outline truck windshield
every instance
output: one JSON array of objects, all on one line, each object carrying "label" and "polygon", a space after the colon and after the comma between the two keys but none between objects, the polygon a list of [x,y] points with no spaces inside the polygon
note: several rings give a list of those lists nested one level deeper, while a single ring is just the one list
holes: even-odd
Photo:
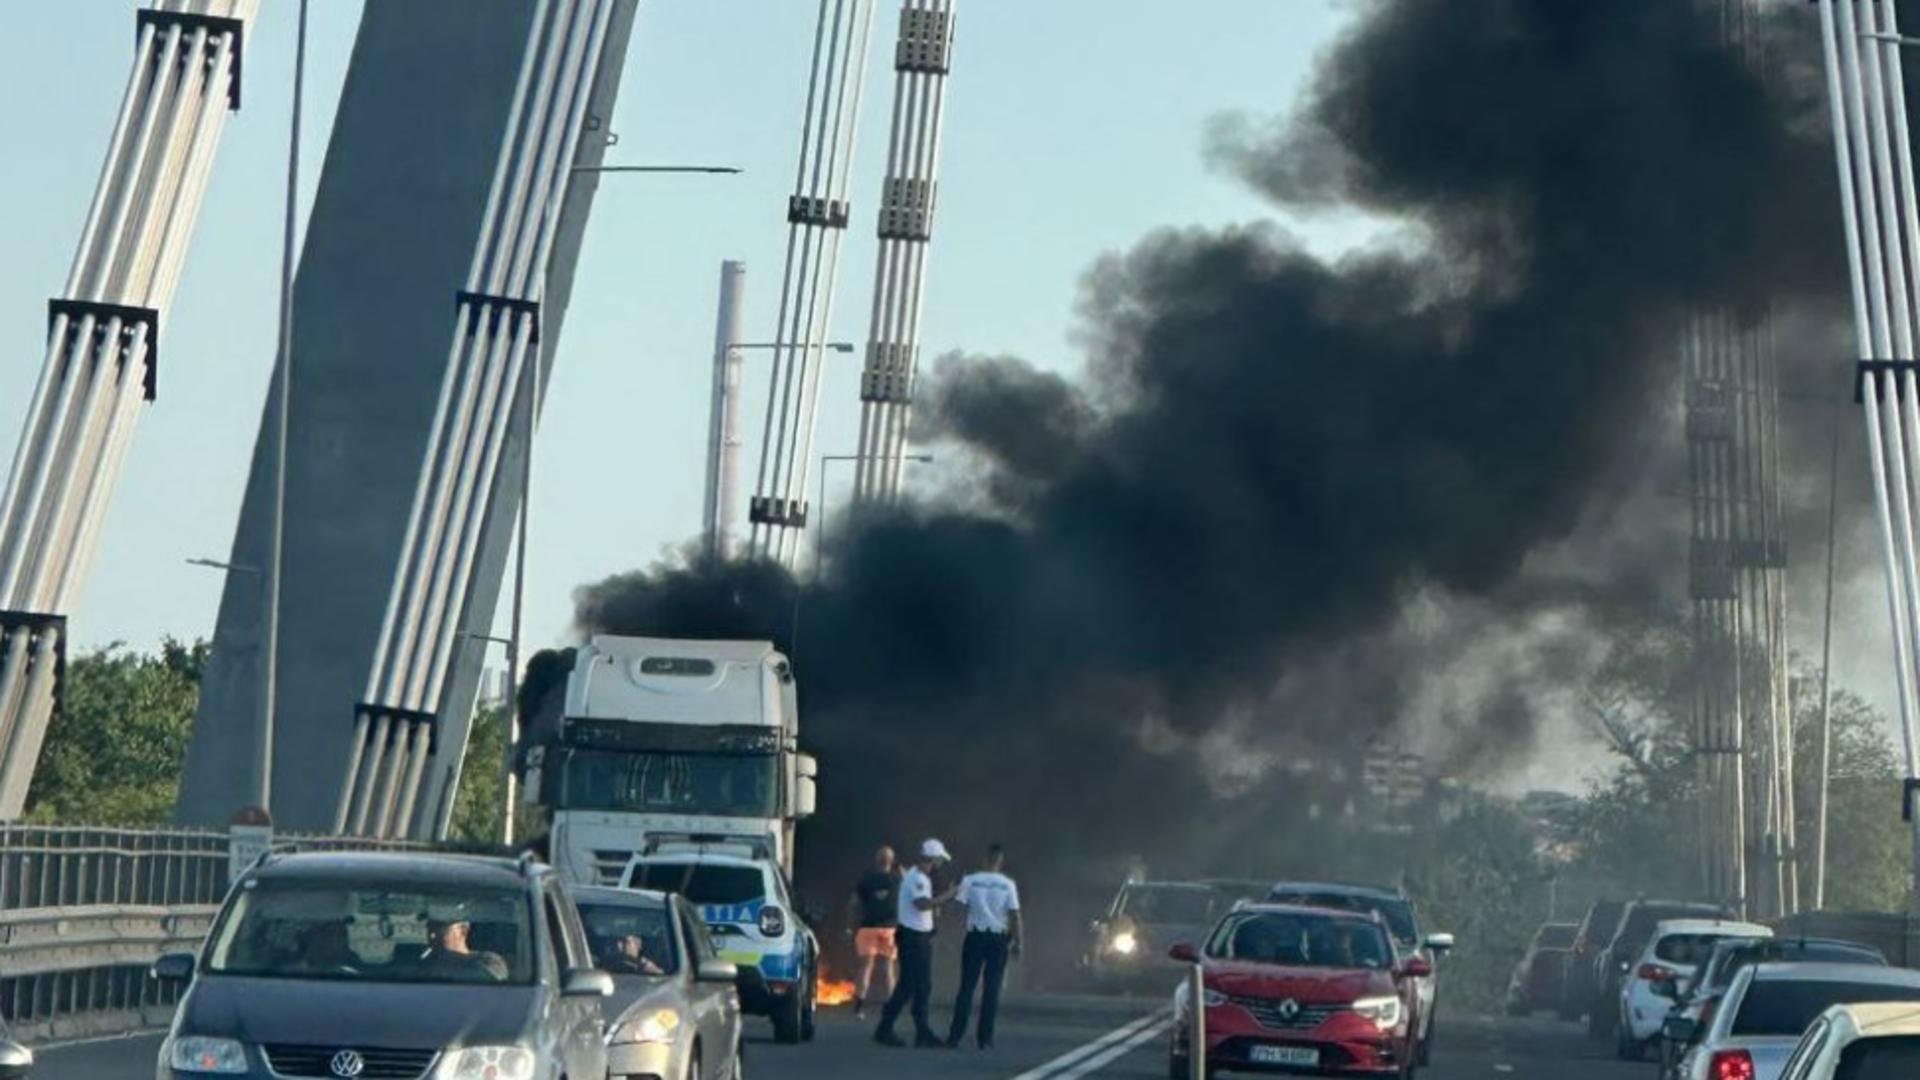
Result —
[{"label": "truck windshield", "polygon": [[641,753],[583,749],[572,752],[565,766],[563,782],[556,805],[558,809],[672,813],[745,817],[770,817],[778,814],[778,758],[773,754]]}]

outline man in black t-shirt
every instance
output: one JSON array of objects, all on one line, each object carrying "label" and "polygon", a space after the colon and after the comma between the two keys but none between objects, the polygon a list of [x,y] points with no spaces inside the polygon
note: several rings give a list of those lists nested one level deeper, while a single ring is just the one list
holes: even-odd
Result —
[{"label": "man in black t-shirt", "polygon": [[855,1017],[863,1017],[875,967],[880,967],[885,987],[878,996],[884,1001],[891,994],[897,975],[897,951],[895,939],[899,881],[893,848],[882,846],[876,851],[872,865],[857,883],[851,898],[851,929],[859,962],[856,982]]}]

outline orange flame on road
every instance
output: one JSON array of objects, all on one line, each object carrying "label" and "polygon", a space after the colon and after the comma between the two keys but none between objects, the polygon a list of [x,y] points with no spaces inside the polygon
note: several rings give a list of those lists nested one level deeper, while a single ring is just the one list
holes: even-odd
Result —
[{"label": "orange flame on road", "polygon": [[849,980],[836,980],[831,977],[832,972],[823,964],[816,977],[816,1005],[824,1007],[838,1006],[852,1003],[856,997],[856,984]]}]

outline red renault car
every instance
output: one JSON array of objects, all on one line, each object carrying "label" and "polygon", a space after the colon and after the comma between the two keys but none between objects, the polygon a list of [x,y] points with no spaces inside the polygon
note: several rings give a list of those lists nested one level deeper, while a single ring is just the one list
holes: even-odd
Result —
[{"label": "red renault car", "polygon": [[[1201,950],[1192,944],[1175,945],[1173,959],[1201,965],[1204,982],[1204,1030],[1208,1068],[1320,1075],[1412,1076],[1416,1065],[1412,1034],[1417,1028],[1418,997],[1413,981],[1427,973],[1428,961],[1416,955],[1398,961],[1386,928],[1375,914],[1278,904],[1250,904],[1222,917]],[[1169,1076],[1189,1076],[1193,1007],[1185,982],[1176,993]]]}]

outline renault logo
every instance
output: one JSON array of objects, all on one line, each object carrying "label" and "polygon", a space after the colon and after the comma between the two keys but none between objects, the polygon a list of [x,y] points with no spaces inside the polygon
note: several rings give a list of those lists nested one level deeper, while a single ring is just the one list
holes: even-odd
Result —
[{"label": "renault logo", "polygon": [[1301,1006],[1296,1000],[1286,999],[1278,1005],[1278,1014],[1283,1021],[1290,1023],[1296,1019],[1301,1011]]},{"label": "renault logo", "polygon": [[332,1058],[329,1066],[331,1075],[347,1080],[360,1076],[366,1066],[362,1056],[354,1050],[346,1049],[338,1052]]}]

